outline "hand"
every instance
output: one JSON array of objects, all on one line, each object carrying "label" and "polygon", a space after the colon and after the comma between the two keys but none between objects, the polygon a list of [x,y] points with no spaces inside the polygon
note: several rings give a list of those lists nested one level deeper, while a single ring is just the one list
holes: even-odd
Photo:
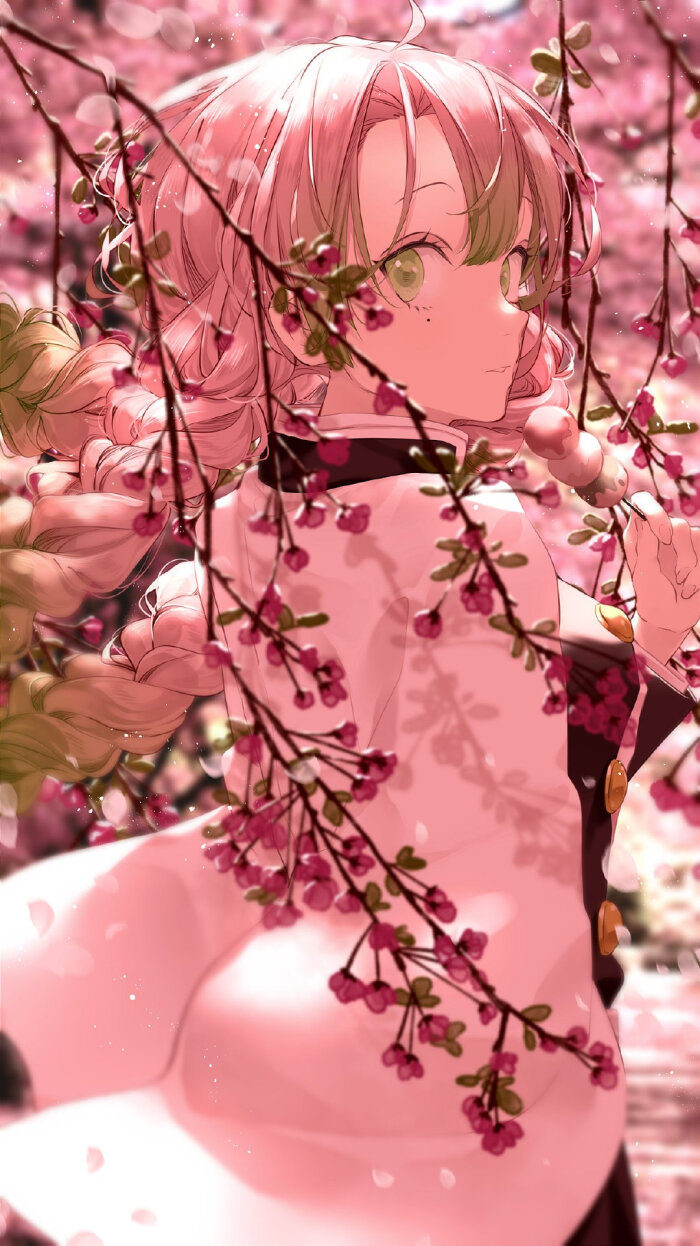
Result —
[{"label": "hand", "polygon": [[623,542],[636,596],[636,611],[642,621],[674,635],[680,643],[700,619],[700,527],[691,528],[684,518],[671,519],[661,505],[647,492],[640,491],[632,495],[632,500],[647,517],[645,521],[632,511],[623,534]]}]

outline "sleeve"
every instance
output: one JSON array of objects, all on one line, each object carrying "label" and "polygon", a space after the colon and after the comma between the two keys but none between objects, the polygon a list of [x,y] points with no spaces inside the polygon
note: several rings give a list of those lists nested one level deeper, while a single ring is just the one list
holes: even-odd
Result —
[{"label": "sleeve", "polygon": [[[558,578],[559,600],[559,632],[562,654],[573,662],[568,677],[569,720],[567,730],[568,774],[580,798],[582,819],[581,856],[583,902],[591,922],[592,976],[605,1007],[609,1008],[624,983],[623,966],[610,954],[614,947],[600,934],[614,908],[607,899],[607,881],[602,868],[603,855],[613,842],[614,819],[627,791],[627,778],[635,773],[684,718],[697,710],[698,698],[685,681],[632,641],[626,643],[605,627],[596,614],[596,601],[576,587]],[[625,710],[615,730],[589,730],[570,709],[578,694],[614,669],[622,674],[620,701]],[[624,781],[611,810],[608,793],[611,776]],[[634,673],[634,656],[642,658],[646,668],[645,679]]]}]

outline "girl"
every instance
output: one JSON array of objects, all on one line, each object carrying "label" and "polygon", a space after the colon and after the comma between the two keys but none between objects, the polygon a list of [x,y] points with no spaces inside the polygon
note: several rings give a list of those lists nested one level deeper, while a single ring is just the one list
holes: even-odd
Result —
[{"label": "girl", "polygon": [[[165,142],[150,154],[139,205],[145,236],[168,235],[160,270],[177,294],[157,293],[159,324],[175,361],[189,429],[210,487],[233,465],[260,462],[218,493],[209,533],[217,567],[246,601],[260,603],[269,577],[270,519],[278,484],[286,528],[309,559],[280,558],[274,579],[293,617],[325,609],[331,615],[290,696],[287,674],[248,622],[217,626],[252,690],[293,732],[333,733],[344,714],[345,739],[399,758],[394,774],[361,809],[363,828],[389,861],[417,845],[434,884],[449,888],[460,931],[488,938],[487,979],[518,1009],[546,1001],[560,1032],[605,1052],[605,1084],[569,1051],[528,1050],[516,1024],[506,1038],[524,1107],[508,1148],[482,1145],[483,1132],[454,1076],[490,1062],[497,1012],[447,993],[435,974],[433,1004],[460,1021],[462,1059],[451,1061],[424,1024],[409,1042],[426,1075],[406,1081],[408,1033],[397,1047],[397,1009],[379,1006],[384,985],[367,947],[353,968],[365,1000],[342,1008],[328,986],[365,930],[367,916],[328,883],[330,852],[314,841],[297,873],[308,881],[308,920],[279,924],[235,889],[274,882],[262,842],[236,871],[225,841],[200,845],[210,814],[146,839],[107,844],[30,866],[4,884],[3,1027],[26,1063],[36,1110],[0,1134],[1,1193],[42,1231],[72,1246],[126,1246],[145,1239],[170,1246],[321,1246],[622,1246],[640,1242],[623,1151],[625,1093],[614,1032],[594,964],[584,839],[612,837],[612,784],[648,703],[666,706],[665,735],[695,703],[661,661],[648,654],[656,683],[625,687],[604,732],[573,752],[566,716],[542,711],[542,688],[486,620],[495,610],[489,576],[443,598],[440,636],[420,631],[435,602],[435,532],[444,516],[407,450],[418,439],[412,418],[395,404],[379,416],[369,369],[308,356],[299,329],[304,302],[275,311],[269,273],[263,280],[264,343],[251,294],[251,256]],[[176,88],[155,109],[167,132],[216,183],[233,218],[279,263],[297,240],[330,230],[343,261],[372,271],[376,299],[352,326],[353,340],[424,407],[424,436],[461,459],[479,435],[516,454],[528,416],[546,406],[566,410],[573,352],[543,315],[555,279],[565,206],[559,156],[586,182],[580,159],[540,105],[501,73],[414,46],[423,22],[416,6],[408,36],[396,45],[346,38],[275,49]],[[125,581],[156,535],[134,478],[166,424],[160,377],[113,338],[82,349],[71,327],[2,305],[5,352],[2,431],[11,452],[54,456],[30,475],[37,498],[7,504],[3,661],[26,651],[35,609],[69,616],[88,592],[110,592]],[[99,655],[70,658],[61,677],[30,673],[15,681],[1,731],[4,777],[25,809],[46,773],[67,781],[108,773],[123,751],[151,754],[169,738],[196,695],[224,688],[229,716],[250,721],[250,704],[207,640],[205,608],[218,617],[238,603],[197,559],[169,567],[146,595],[147,612]],[[642,649],[599,623],[592,600],[559,582],[548,554],[509,486],[493,482],[465,500],[485,539],[526,555],[527,566],[503,565],[503,581],[523,623],[552,618],[570,650],[592,649],[605,680],[618,658],[640,658]],[[297,461],[269,458],[263,348],[273,393],[300,414],[286,440]],[[227,790],[243,794],[264,769],[238,746],[224,755]],[[154,512],[163,521],[174,498],[172,445],[163,441]],[[648,539],[665,539],[666,513],[648,501],[648,524],[633,529],[642,563]],[[206,483],[191,466],[182,472],[188,507],[196,513]],[[391,925],[420,934],[405,896],[392,903]],[[102,184],[127,209],[124,176],[107,161]],[[601,253],[594,204],[585,273]],[[329,674],[319,701],[308,674],[322,659]],[[658,725],[630,760],[639,766],[661,737]],[[357,877],[368,867],[344,840]],[[139,384],[123,386],[125,366],[137,368]],[[290,431],[285,408],[276,408],[276,428]],[[600,855],[593,863],[593,893],[602,880]]]}]

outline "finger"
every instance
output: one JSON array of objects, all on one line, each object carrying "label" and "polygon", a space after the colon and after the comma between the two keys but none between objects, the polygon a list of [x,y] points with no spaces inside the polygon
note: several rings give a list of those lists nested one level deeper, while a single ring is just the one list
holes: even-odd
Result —
[{"label": "finger", "polygon": [[640,519],[633,510],[629,517],[628,522],[623,532],[623,542],[625,553],[629,567],[630,573],[633,576],[636,565],[638,556],[638,533],[639,525],[646,522]]},{"label": "finger", "polygon": [[685,518],[672,518],[671,523],[673,536],[672,543],[676,551],[676,580],[682,583],[697,564],[698,560],[689,524]]},{"label": "finger", "polygon": [[669,518],[663,507],[646,491],[638,491],[632,495],[632,500],[646,516],[646,522],[655,534],[658,540],[665,544],[670,544],[672,539],[672,530]]},{"label": "finger", "polygon": [[696,570],[688,575],[681,590],[681,597],[686,600],[691,597],[700,590],[700,572]]}]

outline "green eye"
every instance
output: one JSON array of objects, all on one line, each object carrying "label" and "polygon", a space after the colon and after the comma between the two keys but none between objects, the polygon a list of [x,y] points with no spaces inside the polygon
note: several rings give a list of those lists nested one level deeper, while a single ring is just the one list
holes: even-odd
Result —
[{"label": "green eye", "polygon": [[500,286],[504,297],[507,297],[510,287],[510,282],[511,278],[510,271],[510,262],[509,258],[506,258],[503,263],[500,273]]},{"label": "green eye", "polygon": [[406,248],[390,259],[382,267],[392,287],[401,299],[406,302],[411,302],[419,292],[424,280],[424,267],[418,251],[412,248]]}]

